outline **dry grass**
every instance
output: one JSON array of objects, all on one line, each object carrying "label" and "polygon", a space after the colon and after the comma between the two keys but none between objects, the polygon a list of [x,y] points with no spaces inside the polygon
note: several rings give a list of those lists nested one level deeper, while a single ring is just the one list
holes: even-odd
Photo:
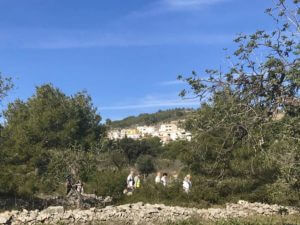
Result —
[{"label": "dry grass", "polygon": [[[293,216],[274,216],[270,217],[264,216],[259,216],[240,219],[230,219],[226,220],[210,221],[206,221],[202,219],[196,218],[195,218],[188,220],[183,221],[171,222],[158,223],[157,225],[300,225],[300,215],[297,215]],[[97,223],[97,225],[125,225],[124,221],[122,222],[114,222],[116,221],[112,222]],[[141,223],[141,225],[145,225],[147,223]]]}]

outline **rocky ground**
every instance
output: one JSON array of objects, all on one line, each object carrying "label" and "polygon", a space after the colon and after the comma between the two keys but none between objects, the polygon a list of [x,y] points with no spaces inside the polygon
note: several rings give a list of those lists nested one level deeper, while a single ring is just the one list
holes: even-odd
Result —
[{"label": "rocky ground", "polygon": [[281,214],[290,215],[299,213],[298,209],[290,207],[285,207],[277,205],[270,205],[259,203],[251,203],[244,201],[240,201],[236,204],[227,204],[225,208],[215,208],[203,209],[166,206],[162,204],[156,204],[154,205],[141,203],[129,204],[117,206],[107,206],[101,209],[96,208],[92,208],[84,210],[80,209],[70,210],[66,210],[61,206],[52,206],[40,211],[36,210],[32,211],[22,210],[24,211],[7,211],[0,214],[0,224],[30,225],[33,224],[77,224],[109,222],[121,222],[124,224],[151,224],[160,223],[166,221],[173,221],[189,219],[193,217],[202,218],[208,220],[214,220],[230,218],[240,218],[258,215],[266,215],[268,216]]},{"label": "rocky ground", "polygon": [[19,209],[36,210],[34,209],[42,210],[51,206],[58,206],[56,205],[62,206],[65,208],[83,208],[85,209],[94,207],[97,208],[102,208],[108,205],[112,205],[112,198],[108,196],[108,197],[97,196],[94,194],[79,194],[76,192],[71,191],[68,196],[59,196],[55,197],[51,196],[44,196],[39,198],[29,199],[22,199],[7,197],[0,197],[0,211],[12,209]]}]

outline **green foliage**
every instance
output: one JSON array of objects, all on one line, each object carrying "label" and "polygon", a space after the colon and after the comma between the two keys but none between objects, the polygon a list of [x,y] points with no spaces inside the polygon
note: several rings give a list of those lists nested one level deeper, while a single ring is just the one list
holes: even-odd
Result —
[{"label": "green foliage", "polygon": [[[278,200],[282,202],[291,203],[291,199],[298,199],[294,193],[299,191],[299,160],[300,134],[299,130],[300,108],[299,92],[300,88],[299,77],[300,62],[299,57],[299,14],[293,12],[299,8],[299,0],[292,3],[285,1],[277,1],[273,9],[268,9],[267,13],[275,19],[276,27],[274,32],[258,31],[250,35],[241,34],[234,40],[238,45],[237,50],[226,58],[232,63],[229,69],[224,71],[212,70],[207,70],[205,76],[199,76],[193,71],[191,76],[186,78],[179,75],[179,79],[185,80],[189,85],[191,89],[182,91],[181,96],[191,95],[203,101],[201,108],[193,113],[185,127],[193,133],[193,139],[182,160],[190,171],[217,180],[219,184],[217,188],[220,196],[225,199],[233,193],[255,200],[273,202]],[[291,191],[293,197],[288,198],[279,192],[286,193],[287,189]],[[244,193],[247,189],[252,192],[252,196],[245,196]],[[258,53],[263,56],[260,62],[256,61]],[[276,187],[280,190],[275,192]]]},{"label": "green foliage", "polygon": [[40,191],[47,192],[52,192],[56,190],[67,174],[73,174],[83,180],[87,180],[88,176],[94,165],[92,162],[94,157],[90,157],[90,153],[85,153],[98,145],[105,132],[104,126],[100,124],[101,117],[97,113],[91,102],[91,98],[85,92],[80,92],[71,97],[67,96],[51,85],[45,85],[36,88],[36,93],[25,102],[18,100],[9,104],[7,109],[4,113],[5,118],[5,122],[4,126],[1,130],[1,139],[0,148],[1,156],[0,173],[0,192],[7,193],[12,193],[22,195],[32,195]]},{"label": "green foliage", "polygon": [[119,162],[116,162],[121,160],[123,163],[124,161],[123,157],[125,156],[128,161],[129,165],[134,165],[136,161],[139,156],[144,155],[158,156],[162,151],[162,143],[161,143],[159,138],[156,137],[139,140],[135,140],[130,138],[125,137],[124,139],[113,141],[108,145],[108,149],[107,149],[114,158],[112,159],[114,164],[118,167]]},{"label": "green foliage", "polygon": [[151,114],[145,113],[135,117],[136,116],[131,116],[119,121],[112,121],[108,120],[107,126],[109,124],[110,127],[115,128],[124,128],[139,125],[153,125],[158,123],[170,121],[183,119],[186,118],[189,113],[193,111],[192,109],[178,108],[174,108],[176,109],[163,110],[165,111],[159,110],[158,112]]},{"label": "green foliage", "polygon": [[162,157],[171,159],[175,160],[176,159],[181,160],[185,158],[185,155],[188,151],[190,147],[190,143],[188,141],[180,140],[178,141],[173,141],[165,145],[162,153]]},{"label": "green foliage", "polygon": [[12,82],[12,78],[10,77],[3,76],[0,72],[0,104],[2,101],[2,99],[6,97],[9,90],[11,90],[13,87],[14,86]]},{"label": "green foliage", "polygon": [[122,151],[117,151],[115,150],[108,153],[108,158],[109,162],[119,170],[120,170],[125,167],[129,165],[129,164],[128,160],[126,156]]},{"label": "green foliage", "polygon": [[9,104],[8,109],[4,112],[6,123],[5,129],[3,131],[3,135],[7,140],[8,145],[18,148],[25,146],[39,146],[43,148],[48,148],[68,147],[75,144],[80,144],[85,150],[98,142],[104,133],[104,127],[100,124],[101,118],[97,113],[91,102],[91,98],[84,92],[80,92],[70,97],[63,94],[60,90],[55,88],[51,85],[44,85],[36,88],[36,94],[30,98],[25,102],[17,100],[13,103]]},{"label": "green foliage", "polygon": [[128,174],[127,170],[120,171],[116,172],[118,171],[104,170],[106,171],[94,171],[91,175],[89,182],[86,185],[86,191],[90,193],[94,193],[99,196],[109,196],[113,197],[114,201],[117,202],[121,200],[124,196],[123,191],[126,187],[126,179]]},{"label": "green foliage", "polygon": [[155,171],[154,163],[153,162],[153,158],[151,156],[147,155],[142,155],[137,159],[136,166],[137,168],[140,173],[147,175]]}]

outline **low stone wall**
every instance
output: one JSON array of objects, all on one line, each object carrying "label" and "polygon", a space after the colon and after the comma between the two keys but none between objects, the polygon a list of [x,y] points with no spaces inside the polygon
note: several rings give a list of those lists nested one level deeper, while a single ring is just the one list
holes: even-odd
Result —
[{"label": "low stone wall", "polygon": [[22,209],[33,210],[37,209],[42,210],[50,206],[63,206],[66,208],[82,208],[86,209],[94,207],[98,208],[102,208],[108,205],[112,205],[113,199],[107,195],[107,197],[97,196],[94,194],[80,194],[76,192],[72,192],[67,196],[55,196],[57,197],[49,196],[41,198],[23,199],[14,198],[10,197],[0,197],[0,211],[14,209],[18,209],[18,210]]},{"label": "low stone wall", "polygon": [[203,209],[166,206],[162,204],[153,204],[155,205],[141,203],[129,204],[117,206],[110,206],[100,209],[92,208],[85,210],[76,209],[74,210],[66,210],[61,206],[53,206],[41,211],[36,210],[32,211],[22,210],[24,211],[8,211],[0,214],[0,224],[24,225],[39,224],[43,223],[48,224],[55,224],[59,223],[70,224],[79,224],[103,222],[121,222],[125,224],[152,224],[160,222],[182,220],[194,217],[198,217],[209,220],[246,217],[256,215],[294,214],[299,213],[298,209],[290,207],[286,207],[275,205],[270,205],[259,203],[249,203],[245,201],[240,201],[236,204],[227,204],[225,208],[217,208]]}]

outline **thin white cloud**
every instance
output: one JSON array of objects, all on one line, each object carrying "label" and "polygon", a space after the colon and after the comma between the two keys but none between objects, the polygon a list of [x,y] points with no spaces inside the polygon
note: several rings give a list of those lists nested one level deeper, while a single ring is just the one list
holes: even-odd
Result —
[{"label": "thin white cloud", "polygon": [[180,80],[174,80],[170,81],[164,81],[159,83],[159,85],[164,86],[168,86],[179,85],[184,84],[184,82]]},{"label": "thin white cloud", "polygon": [[182,8],[191,7],[198,7],[206,5],[211,5],[224,2],[229,0],[164,0],[164,3],[169,6],[178,8],[178,7]]},{"label": "thin white cloud", "polygon": [[136,32],[124,34],[103,32],[92,30],[50,30],[29,29],[25,30],[14,30],[0,31],[0,48],[22,48],[45,49],[59,49],[80,48],[103,47],[117,47],[140,46],[176,45],[179,44],[191,45],[224,44],[230,42],[234,36],[229,34],[218,34],[196,33],[189,34],[171,33],[136,33]]},{"label": "thin white cloud", "polygon": [[134,104],[123,104],[115,105],[100,107],[100,111],[122,110],[137,109],[153,108],[166,107],[198,107],[200,104],[199,100],[195,99],[181,99],[180,97],[174,98],[165,98],[165,96],[160,96],[162,97],[156,96],[151,96],[151,95],[140,100],[134,101],[139,103]]},{"label": "thin white cloud", "polygon": [[136,11],[133,12],[128,15],[129,18],[137,18],[152,17],[161,14],[180,11],[193,10],[198,10],[202,9],[207,6],[210,6],[226,2],[233,1],[235,0],[156,0],[158,1],[154,1],[142,10]]}]

